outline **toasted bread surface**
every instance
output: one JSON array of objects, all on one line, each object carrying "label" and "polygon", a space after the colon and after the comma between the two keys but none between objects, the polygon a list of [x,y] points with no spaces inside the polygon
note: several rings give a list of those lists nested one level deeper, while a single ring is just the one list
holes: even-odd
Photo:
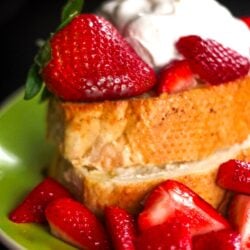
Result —
[{"label": "toasted bread surface", "polygon": [[52,99],[49,104],[48,119],[48,137],[57,144],[61,155],[76,167],[86,166],[101,170],[109,171],[118,167],[159,165],[176,162],[185,162],[201,160],[221,149],[243,141],[250,132],[250,78],[246,77],[235,82],[225,84],[194,89],[171,95],[166,94],[156,97],[132,98],[127,100],[111,101],[96,103],[79,103],[63,102],[57,99]]}]

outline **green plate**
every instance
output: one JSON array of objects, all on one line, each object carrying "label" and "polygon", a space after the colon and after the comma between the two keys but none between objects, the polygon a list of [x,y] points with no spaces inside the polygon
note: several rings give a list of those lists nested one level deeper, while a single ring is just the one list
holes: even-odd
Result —
[{"label": "green plate", "polygon": [[34,224],[16,224],[11,222],[8,218],[9,213],[22,199],[32,187],[42,180],[45,167],[50,162],[53,149],[45,140],[45,120],[46,104],[42,104],[36,99],[29,101],[22,100],[23,92],[19,91],[5,103],[1,105],[0,114],[0,241],[12,249],[37,249],[41,250],[54,249],[66,250],[67,249],[76,249],[50,235],[48,227]]}]

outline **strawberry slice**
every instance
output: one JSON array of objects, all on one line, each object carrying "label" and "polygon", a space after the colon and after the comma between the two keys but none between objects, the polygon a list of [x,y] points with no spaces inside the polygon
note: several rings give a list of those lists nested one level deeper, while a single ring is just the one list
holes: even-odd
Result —
[{"label": "strawberry slice", "polygon": [[145,208],[139,215],[138,222],[140,230],[143,231],[153,226],[172,221],[177,219],[181,222],[189,227],[192,236],[209,232],[221,230],[229,227],[228,222],[211,206],[186,186],[176,181],[168,180],[154,189],[145,202]]},{"label": "strawberry slice", "polygon": [[188,36],[182,37],[177,41],[176,46],[178,50],[185,58],[189,60],[190,66],[193,72],[199,76],[203,80],[209,83],[214,85],[223,83],[235,80],[248,74],[250,66],[249,59],[239,54],[235,51],[229,48],[226,48],[221,44],[214,40],[209,39],[205,40],[198,36],[192,35]]},{"label": "strawberry slice", "polygon": [[112,207],[107,207],[105,210],[105,216],[108,229],[109,233],[110,233],[114,248],[114,249],[119,250],[135,250],[134,241],[135,243],[136,233],[135,226],[133,217],[129,214],[125,210],[118,207],[110,206]]},{"label": "strawberry slice", "polygon": [[217,184],[226,189],[228,189],[232,191],[241,192],[241,193],[250,194],[250,163],[245,162],[237,160],[230,160],[220,165],[217,176]]},{"label": "strawberry slice", "polygon": [[227,230],[223,230],[215,232],[210,232],[206,234],[194,236],[192,240],[193,244],[192,245],[192,249],[195,250],[209,250],[213,249],[220,250],[241,250],[241,239],[240,234],[230,229],[225,229]]},{"label": "strawberry slice", "polygon": [[240,233],[241,237],[242,250],[243,249],[250,249],[250,196],[245,195],[241,194],[236,194],[233,198],[230,205],[228,215],[229,213],[229,218],[236,230]]},{"label": "strawberry slice", "polygon": [[60,184],[56,181],[48,177],[35,187],[26,197],[18,207],[17,207],[10,213],[9,218],[12,221],[16,223],[28,223],[32,222],[37,223],[42,223],[46,221],[44,211],[47,205],[54,200],[59,198],[66,197],[71,197],[70,193]]},{"label": "strawberry slice", "polygon": [[191,70],[189,64],[187,60],[177,60],[173,61],[167,65],[160,71],[159,76],[159,84],[157,88],[158,95],[165,92],[170,93],[174,93],[182,91],[187,90],[196,86],[198,84],[197,83]]},{"label": "strawberry slice", "polygon": [[244,16],[244,17],[239,18],[250,28],[250,17],[248,16]]},{"label": "strawberry slice", "polygon": [[72,199],[68,198],[61,198],[63,199],[58,199],[49,204],[45,210],[45,214],[50,226],[51,230],[54,235],[71,244],[82,249],[101,250],[109,249],[109,244],[102,225],[95,216],[85,206],[78,202]]},{"label": "strawberry slice", "polygon": [[167,223],[151,227],[140,235],[137,240],[136,242],[137,250],[155,250],[153,249],[170,250],[174,249],[183,250],[191,250],[192,243],[191,242],[191,236],[187,226],[186,228],[183,224],[182,224],[178,222],[175,222],[171,223]]},{"label": "strawberry slice", "polygon": [[44,68],[42,73],[45,83],[49,90],[57,96],[67,101],[101,101],[109,99],[116,99],[129,97],[139,95],[151,89],[156,82],[156,75],[152,68],[147,65],[137,54],[111,23],[101,17],[91,14],[81,14],[72,20],[69,24],[54,35],[50,41],[51,49],[51,58],[48,64]]}]

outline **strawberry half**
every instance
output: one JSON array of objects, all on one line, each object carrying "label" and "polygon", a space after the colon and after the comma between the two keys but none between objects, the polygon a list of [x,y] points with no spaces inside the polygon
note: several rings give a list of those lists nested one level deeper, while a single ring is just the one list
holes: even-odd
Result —
[{"label": "strawberry half", "polygon": [[217,176],[217,184],[226,189],[228,189],[232,191],[241,192],[246,194],[250,194],[250,165],[249,163],[237,160],[230,160],[220,165]]},{"label": "strawberry half", "polygon": [[193,244],[192,245],[192,249],[195,250],[209,250],[213,249],[218,250],[241,250],[241,239],[240,234],[230,229],[225,229],[227,230],[223,230],[215,232],[210,232],[206,234],[194,236],[192,240]]},{"label": "strawberry half", "polygon": [[139,95],[151,89],[154,85],[156,81],[156,76],[154,72],[135,52],[131,47],[113,26],[108,21],[101,17],[91,14],[81,14],[72,20],[68,25],[53,36],[50,42],[51,48],[51,58],[48,64],[44,68],[42,73],[45,83],[49,90],[57,96],[67,101],[101,101],[109,99],[116,99],[129,97]]},{"label": "strawberry half", "polygon": [[16,223],[30,223],[28,222],[42,223],[46,221],[44,213],[46,206],[51,202],[56,199],[64,197],[71,197],[70,193],[60,184],[54,180],[48,177],[35,187],[26,197],[19,206],[12,211],[9,216],[10,220]]},{"label": "strawberry half", "polygon": [[241,237],[242,250],[243,249],[250,249],[250,196],[239,194],[238,194],[233,197],[229,209],[229,218],[236,230],[240,233]]},{"label": "strawberry half", "polygon": [[116,207],[110,206],[112,207],[107,207],[105,210],[105,216],[107,227],[111,237],[113,244],[114,249],[119,250],[135,250],[134,241],[135,243],[136,233],[135,226],[133,217],[129,214],[125,210],[118,207]]},{"label": "strawberry half", "polygon": [[175,60],[170,63],[161,70],[159,74],[159,85],[157,86],[157,90],[158,94],[160,94],[165,92],[170,93],[174,93],[182,91],[187,90],[196,86],[197,82],[194,78],[194,76],[190,68],[189,64],[187,60]]},{"label": "strawberry half", "polygon": [[150,228],[141,234],[138,238],[136,242],[137,250],[154,250],[158,249],[165,250],[170,250],[174,249],[183,250],[191,250],[192,243],[191,242],[191,236],[189,231],[187,227],[184,225],[178,222],[175,222],[171,223],[167,223],[155,226]]},{"label": "strawberry half", "polygon": [[214,40],[209,39],[205,40],[198,36],[193,35],[189,36],[182,37],[177,41],[176,46],[179,52],[189,61],[192,71],[196,74],[203,80],[211,84],[219,84],[235,80],[248,74],[250,66],[249,59],[239,54],[235,51],[229,48],[226,48],[221,44]]},{"label": "strawberry half", "polygon": [[103,227],[96,217],[86,207],[80,203],[69,198],[61,198],[63,199],[58,199],[49,204],[46,209],[45,214],[50,226],[52,233],[58,237],[71,244],[82,249],[101,250],[109,249],[108,241],[104,231]]},{"label": "strawberry half", "polygon": [[138,222],[140,230],[143,231],[153,226],[168,222],[174,221],[177,219],[181,222],[189,227],[192,236],[206,233],[212,231],[216,231],[229,228],[228,222],[211,206],[186,186],[176,181],[168,180],[154,189],[145,202],[145,208],[139,215]]}]

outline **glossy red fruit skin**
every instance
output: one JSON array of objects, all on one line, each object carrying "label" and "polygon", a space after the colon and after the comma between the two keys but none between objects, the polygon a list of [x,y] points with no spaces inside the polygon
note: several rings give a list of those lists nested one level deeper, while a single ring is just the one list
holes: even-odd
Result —
[{"label": "glossy red fruit skin", "polygon": [[106,250],[110,249],[109,245],[103,226],[93,213],[88,210],[85,206],[78,202],[72,199],[68,198],[61,198],[63,199],[58,199],[49,204],[45,210],[45,214],[53,233],[60,237],[67,242],[71,243],[73,245],[82,249],[97,250]]},{"label": "glossy red fruit skin", "polygon": [[99,101],[126,98],[139,95],[151,89],[156,84],[156,75],[152,68],[145,63],[135,52],[123,37],[119,33],[114,26],[102,17],[92,14],[81,14],[76,17],[65,27],[54,35],[50,41],[51,49],[51,58],[47,65],[43,68],[42,75],[46,85],[51,92],[60,98],[66,101]]},{"label": "glossy red fruit skin", "polygon": [[217,176],[217,181],[216,179],[217,184],[223,188],[242,193],[249,194],[250,194],[250,163],[245,162],[237,160],[230,160],[220,165]]},{"label": "glossy red fruit skin", "polygon": [[144,231],[153,226],[168,222],[174,221],[177,219],[181,222],[189,227],[192,236],[199,234],[203,234],[212,231],[216,231],[228,228],[231,228],[226,219],[223,218],[214,208],[186,186],[174,180],[167,180],[155,188],[151,193],[146,200],[143,211],[138,215],[138,223],[140,231]]},{"label": "glossy red fruit skin", "polygon": [[210,232],[206,234],[194,236],[192,240],[192,250],[209,250],[213,249],[220,250],[241,250],[241,239],[240,234],[232,230],[228,229],[227,230],[223,230],[215,232]]},{"label": "glossy red fruit skin", "polygon": [[240,18],[250,29],[250,17],[248,16],[244,16]]},{"label": "glossy red fruit skin", "polygon": [[157,92],[158,94],[165,93],[175,93],[193,88],[197,85],[197,81],[196,81],[192,72],[190,68],[189,63],[187,60],[175,60],[170,63],[163,68],[159,73],[159,77],[157,88]]},{"label": "glossy red fruit skin", "polygon": [[228,211],[228,216],[230,221],[235,229],[240,233],[241,237],[241,242],[242,248],[243,250],[248,249],[250,249],[250,196],[241,194],[235,194],[231,201]]},{"label": "glossy red fruit skin", "polygon": [[136,242],[137,250],[151,250],[155,249],[168,250],[176,249],[181,250],[191,250],[191,244],[192,246],[191,239],[191,235],[187,227],[179,222],[174,222],[170,223],[167,223],[155,226],[150,228],[142,233],[138,238]]},{"label": "glossy red fruit skin", "polygon": [[133,217],[128,212],[121,208],[113,206],[110,206],[105,208],[105,219],[109,234],[110,234],[112,241],[114,249],[119,250],[135,250],[135,243],[136,235],[135,222]]},{"label": "glossy red fruit skin", "polygon": [[239,54],[235,51],[229,48],[226,48],[221,44],[214,40],[209,39],[205,40],[198,36],[192,35],[190,36],[181,37],[177,42],[176,45],[177,50],[190,62],[190,66],[193,72],[197,74],[201,79],[210,84],[215,85],[232,81],[236,80],[247,75],[249,71],[250,65],[249,59]]},{"label": "glossy red fruit skin", "polygon": [[51,202],[56,199],[64,197],[71,197],[71,194],[60,184],[56,181],[51,178],[47,177],[32,190],[25,198],[20,205],[17,206],[9,215],[10,220],[16,223],[43,223],[47,221],[44,214],[46,206]]}]

